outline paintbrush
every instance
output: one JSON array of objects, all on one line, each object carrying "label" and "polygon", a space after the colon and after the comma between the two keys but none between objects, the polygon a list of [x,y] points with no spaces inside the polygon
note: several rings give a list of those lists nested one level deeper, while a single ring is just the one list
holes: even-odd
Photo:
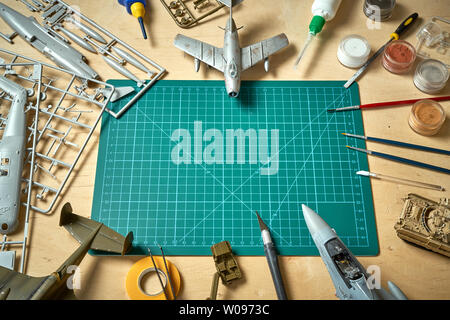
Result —
[{"label": "paintbrush", "polygon": [[357,171],[356,174],[367,177],[372,177],[377,179],[391,181],[393,182],[405,184],[413,186],[436,190],[439,191],[445,191],[445,189],[441,186],[411,180],[400,178],[384,175],[370,172],[366,171]]},{"label": "paintbrush", "polygon": [[445,101],[450,100],[450,96],[444,96],[440,97],[425,98],[417,99],[404,100],[385,102],[368,104],[364,104],[353,106],[344,107],[332,109],[328,109],[327,112],[331,113],[344,111],[375,108],[384,107],[403,105],[413,104],[421,100],[425,100],[426,99],[436,101]]},{"label": "paintbrush", "polygon": [[358,135],[345,133],[341,133],[343,135],[360,139],[388,144],[397,146],[402,147],[419,150],[438,153],[448,155],[450,155],[450,151],[448,150],[439,149],[430,147],[413,144],[398,141],[386,139]]},{"label": "paintbrush", "polygon": [[383,153],[364,149],[348,146],[346,146],[347,148],[361,152],[371,155],[376,156],[394,161],[411,165],[428,169],[436,171],[443,173],[450,174],[450,170],[445,168],[440,167],[424,163],[413,160],[400,157]]}]

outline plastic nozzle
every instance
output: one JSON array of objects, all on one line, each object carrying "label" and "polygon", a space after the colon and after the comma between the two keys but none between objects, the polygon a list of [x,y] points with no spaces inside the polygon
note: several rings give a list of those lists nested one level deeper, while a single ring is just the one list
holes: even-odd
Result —
[{"label": "plastic nozzle", "polygon": [[302,50],[299,54],[299,55],[294,65],[294,67],[295,69],[304,55],[307,49],[314,38],[315,34],[313,34],[310,32]]},{"label": "plastic nozzle", "polygon": [[317,16],[313,16],[309,26],[309,32],[314,35],[315,35],[321,32],[326,21],[322,16],[315,15]]}]

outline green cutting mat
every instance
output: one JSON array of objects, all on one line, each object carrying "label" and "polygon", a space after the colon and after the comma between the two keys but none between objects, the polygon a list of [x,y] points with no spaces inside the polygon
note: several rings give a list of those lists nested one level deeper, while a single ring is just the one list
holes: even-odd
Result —
[{"label": "green cutting mat", "polygon": [[[377,255],[378,249],[370,180],[356,176],[355,171],[368,169],[367,156],[348,150],[344,146],[349,145],[365,148],[365,142],[343,136],[341,132],[364,134],[360,111],[330,114],[325,109],[360,104],[357,84],[346,90],[340,81],[243,81],[239,99],[229,98],[226,94],[223,81],[177,81],[161,80],[118,120],[105,113],[102,122],[94,194],[92,218],[102,222],[124,235],[131,230],[134,234],[134,254],[147,254],[147,248],[159,254],[158,243],[163,247],[167,255],[211,255],[210,246],[224,240],[230,241],[234,252],[239,255],[263,255],[262,240],[254,210],[257,210],[270,229],[278,250],[283,255],[318,255],[317,250],[310,236],[301,212],[301,203],[314,209],[335,229],[340,237],[356,255]],[[114,86],[133,85],[132,81],[110,80]],[[126,103],[125,99],[109,107],[116,111]]]}]

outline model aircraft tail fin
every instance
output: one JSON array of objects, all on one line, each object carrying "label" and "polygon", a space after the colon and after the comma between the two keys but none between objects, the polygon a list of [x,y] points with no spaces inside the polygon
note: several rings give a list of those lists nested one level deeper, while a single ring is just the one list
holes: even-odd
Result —
[{"label": "model aircraft tail fin", "polygon": [[232,7],[233,7],[240,3],[244,1],[245,0],[216,0],[218,1],[226,6],[230,8],[230,10],[229,21],[225,30],[231,31],[235,31],[235,27],[231,27],[234,25],[233,18],[232,19],[233,12]]},{"label": "model aircraft tail fin", "polygon": [[97,229],[100,224],[101,226],[97,234],[91,244],[91,249],[99,250],[109,252],[119,253],[123,255],[130,250],[133,238],[132,232],[129,232],[127,236],[125,237],[99,222],[74,214],[70,203],[66,203],[63,207],[61,211],[60,221],[59,225],[65,227],[66,229],[78,242],[83,243],[86,238],[91,234],[93,230]]},{"label": "model aircraft tail fin", "polygon": [[244,1],[245,0],[217,0],[220,2],[230,8],[233,6],[234,6]]}]

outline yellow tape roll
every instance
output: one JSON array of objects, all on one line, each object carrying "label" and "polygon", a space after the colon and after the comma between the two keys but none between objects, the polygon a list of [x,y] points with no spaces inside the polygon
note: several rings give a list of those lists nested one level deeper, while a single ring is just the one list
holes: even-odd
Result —
[{"label": "yellow tape roll", "polygon": [[[144,276],[150,272],[155,272],[155,267],[150,257],[146,257],[136,262],[129,271],[126,278],[126,290],[130,299],[135,300],[167,300],[162,289],[159,293],[152,295],[145,292],[144,291],[141,286],[141,282]],[[171,289],[166,271],[163,258],[159,256],[154,256],[157,273],[158,271],[165,286],[165,290],[169,300],[173,300],[174,296]],[[175,295],[178,296],[181,286],[181,277],[175,265],[166,259],[167,266],[172,284],[174,288]]]}]

